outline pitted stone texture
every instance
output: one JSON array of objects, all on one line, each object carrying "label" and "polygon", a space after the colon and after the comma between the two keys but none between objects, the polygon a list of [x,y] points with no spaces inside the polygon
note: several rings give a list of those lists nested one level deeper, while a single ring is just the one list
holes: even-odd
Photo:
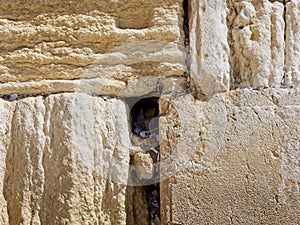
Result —
[{"label": "pitted stone texture", "polygon": [[266,0],[260,1],[236,1],[232,0],[229,4],[228,20],[230,28],[230,33],[231,37],[230,41],[231,49],[231,86],[235,88],[256,87],[278,87],[283,85],[285,56],[284,55],[285,42],[284,35],[285,31],[284,10],[284,5],[279,2],[271,2]]},{"label": "pitted stone texture", "polygon": [[300,59],[299,61],[300,55],[300,0],[292,0],[286,4],[286,12],[285,16],[286,24],[286,66],[285,83],[287,86],[291,86],[300,87]]},{"label": "pitted stone texture", "polygon": [[[300,102],[299,91],[288,89],[270,89],[261,91],[245,90],[237,90],[221,94],[217,94],[206,103],[197,101],[188,101],[172,100],[168,103],[175,109],[169,112],[169,117],[176,117],[176,113],[182,108],[185,108],[186,118],[193,118],[192,110],[197,109],[199,115],[198,124],[190,127],[191,131],[197,127],[201,128],[200,140],[192,145],[186,146],[185,149],[195,148],[194,153],[185,163],[180,172],[161,184],[162,224],[169,224],[290,224],[297,225],[300,220],[299,164],[300,146]],[[175,142],[179,145],[181,131],[169,135],[170,144],[162,143],[161,156],[173,151]],[[176,125],[168,123],[162,124],[162,133],[172,129],[180,129],[181,124],[179,120]]]},{"label": "pitted stone texture", "polygon": [[[4,93],[8,92],[6,86],[10,84],[10,90],[22,88],[24,82],[42,94],[46,89],[40,86],[48,82],[58,81],[63,84],[46,91],[50,93],[72,91],[69,83],[77,79],[87,78],[85,79],[99,78],[108,79],[112,84],[115,80],[124,82],[143,76],[181,76],[186,69],[183,42],[183,34],[181,27],[183,22],[181,0],[155,1],[144,0],[132,1],[117,1],[91,0],[63,2],[58,0],[50,1],[43,1],[31,0],[26,2],[25,7],[23,1],[0,0],[0,83],[6,83]],[[22,91],[28,94],[32,94],[29,88]]]},{"label": "pitted stone texture", "polygon": [[229,88],[229,64],[228,60],[229,50],[227,33],[228,31],[226,21],[226,0],[208,1],[192,0],[190,4],[191,12],[189,15],[190,21],[189,20],[190,32],[190,48],[191,72],[192,84],[203,94],[209,97],[215,93],[227,91]]},{"label": "pitted stone texture", "polygon": [[[1,101],[1,110],[5,112],[0,116],[8,114],[5,121],[10,129],[10,134],[7,141],[8,145],[1,140],[1,149],[6,150],[6,156],[5,165],[1,165],[5,172],[4,183],[1,179],[1,197],[3,188],[9,219],[9,224],[113,224],[125,224],[126,219],[125,204],[125,195],[129,160],[128,147],[130,143],[127,124],[126,107],[122,101],[114,99],[107,100],[82,94],[59,94],[46,97],[27,98],[11,103]],[[4,207],[5,203],[1,207],[1,219],[5,221]],[[14,112],[8,106],[15,107]],[[1,150],[1,158],[3,154]]]}]

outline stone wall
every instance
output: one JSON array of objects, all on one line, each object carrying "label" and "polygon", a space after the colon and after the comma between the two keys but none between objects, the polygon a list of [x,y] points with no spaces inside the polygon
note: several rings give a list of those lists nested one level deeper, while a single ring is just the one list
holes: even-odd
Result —
[{"label": "stone wall", "polygon": [[130,106],[144,97],[159,97],[159,125],[160,157],[159,165],[160,177],[160,210],[161,224],[300,224],[299,162],[300,158],[300,94],[300,1],[234,0],[167,0],[163,1],[135,0],[76,0],[72,1],[0,0],[0,224],[144,224],[149,222],[144,188],[127,187],[130,177],[130,153],[142,150],[133,144],[131,130]]},{"label": "stone wall", "polygon": [[[179,172],[161,183],[161,207],[163,224],[300,224],[299,159],[300,142],[299,105],[299,47],[300,1],[221,1],[211,1],[191,0],[189,6],[191,77],[192,86],[197,88],[197,101],[191,95],[167,100],[168,104],[162,111],[165,116],[160,119],[165,128],[161,132],[161,148],[162,162],[168,162],[161,172],[168,174],[171,169]],[[189,122],[183,118],[188,118]]]}]

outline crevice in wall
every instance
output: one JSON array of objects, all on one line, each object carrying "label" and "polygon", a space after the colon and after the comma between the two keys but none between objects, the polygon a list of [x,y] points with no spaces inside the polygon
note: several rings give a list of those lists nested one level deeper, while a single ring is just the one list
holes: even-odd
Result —
[{"label": "crevice in wall", "polygon": [[237,14],[236,10],[231,1],[227,1],[227,14],[226,18],[227,26],[227,34],[228,38],[229,52],[230,50],[229,56],[230,74],[230,88],[231,90],[237,88],[238,86],[241,82],[242,81],[240,76],[236,73],[235,62],[234,53],[235,55],[234,48],[234,42],[232,34],[234,19],[235,18]]},{"label": "crevice in wall", "polygon": [[5,100],[12,101],[18,100],[29,97],[33,97],[44,96],[40,94],[38,94],[22,95],[14,93],[15,94],[5,95],[0,95],[0,98]]},{"label": "crevice in wall", "polygon": [[[235,2],[231,1],[227,1],[227,13],[226,17],[227,31],[227,36],[229,49],[229,53],[228,60],[230,68],[230,90],[234,89],[239,88],[243,80],[241,75],[239,72],[238,63],[236,58],[236,54],[234,46],[234,40],[233,35],[232,33],[233,29],[237,28],[234,22],[238,14],[237,9],[235,5],[234,6]],[[239,26],[238,29],[242,29],[245,27],[243,26]]]},{"label": "crevice in wall", "polygon": [[[25,95],[23,94],[19,94],[1,95],[0,93],[0,98],[4,100],[11,101],[15,101],[27,98],[34,97],[38,97],[42,96],[44,99],[49,96],[52,95],[64,94],[68,93],[72,93],[74,94],[79,92],[55,92],[57,93],[52,93],[34,94],[29,94]],[[104,95],[91,94],[85,93],[94,97],[100,97],[106,101],[107,100],[112,99],[110,98],[115,98],[114,96]]]},{"label": "crevice in wall", "polygon": [[190,88],[191,84],[190,79],[190,48],[189,29],[189,0],[183,0],[183,5],[182,3],[184,13],[183,18],[183,23],[184,39],[184,43],[186,55],[186,59],[185,61],[187,69],[184,74],[187,80],[187,88]]},{"label": "crevice in wall", "polygon": [[281,84],[282,87],[283,85],[283,87],[287,85],[287,80],[286,61],[287,63],[286,58],[286,54],[287,56],[286,49],[287,49],[286,46],[287,40],[286,35],[287,31],[286,16],[286,3],[289,2],[285,0],[283,1],[284,7],[283,17],[284,23],[284,49],[285,47],[284,52],[284,61],[283,76]]},{"label": "crevice in wall", "polygon": [[139,99],[133,98],[127,98],[125,101],[129,107],[129,121],[131,125],[130,135],[134,149],[130,151],[130,159],[128,183],[126,194],[126,200],[127,224],[156,225],[160,224],[160,204],[159,165],[160,157],[158,136],[159,138],[159,112],[158,97],[148,97]]}]

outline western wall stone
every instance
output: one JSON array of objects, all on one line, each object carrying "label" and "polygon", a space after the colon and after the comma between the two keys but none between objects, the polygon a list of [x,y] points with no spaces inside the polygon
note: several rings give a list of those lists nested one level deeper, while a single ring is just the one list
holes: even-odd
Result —
[{"label": "western wall stone", "polygon": [[[76,88],[80,79],[106,78],[113,89],[119,89],[122,82],[127,82],[145,76],[167,77],[172,76],[181,76],[185,70],[185,50],[183,44],[183,33],[180,26],[183,22],[181,1],[158,1],[140,0],[135,2],[127,1],[103,1],[93,0],[62,2],[57,0],[49,2],[31,0],[24,5],[22,1],[1,1],[0,6],[0,93],[11,94],[13,90],[20,91],[27,95],[32,94],[30,89],[39,94],[48,93],[71,92]],[[105,91],[109,94],[117,95],[118,91]]]},{"label": "western wall stone", "polygon": [[300,51],[299,42],[300,38],[300,34],[299,29],[300,31],[300,0],[292,0],[286,4],[286,12],[285,16],[286,24],[286,48],[285,52],[286,56],[286,63],[285,84],[288,86],[292,86],[299,87],[300,81],[300,61],[299,63]]},{"label": "western wall stone", "polygon": [[190,3],[189,23],[190,29],[190,73],[193,85],[206,96],[210,96],[218,92],[223,92],[229,90],[229,60],[228,62],[229,48],[227,34],[228,31],[226,23],[226,1],[222,0],[212,1],[191,0]]},{"label": "western wall stone", "polygon": [[[165,161],[173,154],[179,155],[186,154],[184,162],[177,159],[182,168],[175,175],[161,183],[162,224],[283,224],[298,224],[300,220],[299,162],[300,106],[299,90],[268,89],[261,91],[256,91],[244,89],[222,94],[217,94],[207,102],[193,101],[191,97],[182,97],[168,101],[168,109],[174,109],[166,116],[174,119],[183,107],[186,118],[195,118],[194,109],[198,114],[198,119],[192,119],[194,123],[198,121],[198,126],[186,127],[181,120],[175,121],[178,131],[170,138],[170,132],[174,127],[174,120],[166,118],[163,130],[169,138],[162,140],[161,154]],[[185,135],[184,130],[190,129],[189,133],[199,134],[198,128],[201,128],[201,133],[198,139],[193,141],[184,147],[179,141],[190,137]],[[175,172],[177,167],[173,167]]]},{"label": "western wall stone", "polygon": [[231,85],[236,88],[239,87],[280,87],[284,82],[285,44],[285,35],[284,3],[265,1],[230,1],[229,7],[228,20],[231,38],[229,40],[231,47]]},{"label": "western wall stone", "polygon": [[[60,94],[47,97],[32,97],[9,103],[1,99],[1,108],[2,114],[6,120],[1,121],[1,132],[5,133],[1,141],[1,160],[6,155],[6,159],[1,161],[1,191],[3,186],[4,199],[1,194],[1,220],[8,223],[7,218],[8,214],[10,224],[41,224],[45,223],[58,224],[62,223],[79,224],[125,224],[126,219],[125,206],[125,196],[129,159],[128,148],[130,144],[128,132],[126,109],[124,103],[115,99],[107,100],[82,94]],[[113,112],[124,112],[117,115]]]}]

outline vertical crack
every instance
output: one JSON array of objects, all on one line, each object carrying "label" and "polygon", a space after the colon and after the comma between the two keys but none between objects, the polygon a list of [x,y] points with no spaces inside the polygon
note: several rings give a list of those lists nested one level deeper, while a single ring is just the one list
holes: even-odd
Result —
[{"label": "vertical crack", "polygon": [[185,61],[187,68],[187,69],[184,74],[187,80],[187,87],[190,88],[190,48],[189,31],[189,2],[188,0],[184,0],[183,3],[183,9],[184,13],[183,18],[183,23],[184,39],[184,43],[186,55],[186,59]]},{"label": "vertical crack", "polygon": [[160,187],[159,183],[160,179],[160,172],[159,165],[160,157],[158,136],[159,138],[159,112],[158,97],[150,97],[148,98],[143,98],[137,101],[135,98],[129,98],[126,102],[128,103],[130,110],[131,138],[133,149],[130,153],[129,173],[127,190],[126,197],[127,224],[144,225],[160,225]]},{"label": "vertical crack", "polygon": [[238,72],[236,66],[237,68],[235,57],[234,41],[232,31],[234,28],[234,21],[237,15],[237,10],[234,5],[235,4],[231,1],[227,1],[227,11],[226,16],[227,32],[229,51],[230,51],[228,60],[230,67],[230,89],[233,90],[237,88],[238,88],[242,81],[241,75]]},{"label": "vertical crack", "polygon": [[286,86],[287,82],[287,74],[286,61],[287,63],[286,59],[287,53],[286,54],[287,49],[286,47],[287,41],[286,32],[287,34],[286,13],[286,3],[289,1],[285,0],[283,1],[284,7],[283,17],[284,23],[284,49],[285,47],[284,52],[284,69],[283,67],[284,71],[282,72],[284,72],[281,84],[282,86]]}]

